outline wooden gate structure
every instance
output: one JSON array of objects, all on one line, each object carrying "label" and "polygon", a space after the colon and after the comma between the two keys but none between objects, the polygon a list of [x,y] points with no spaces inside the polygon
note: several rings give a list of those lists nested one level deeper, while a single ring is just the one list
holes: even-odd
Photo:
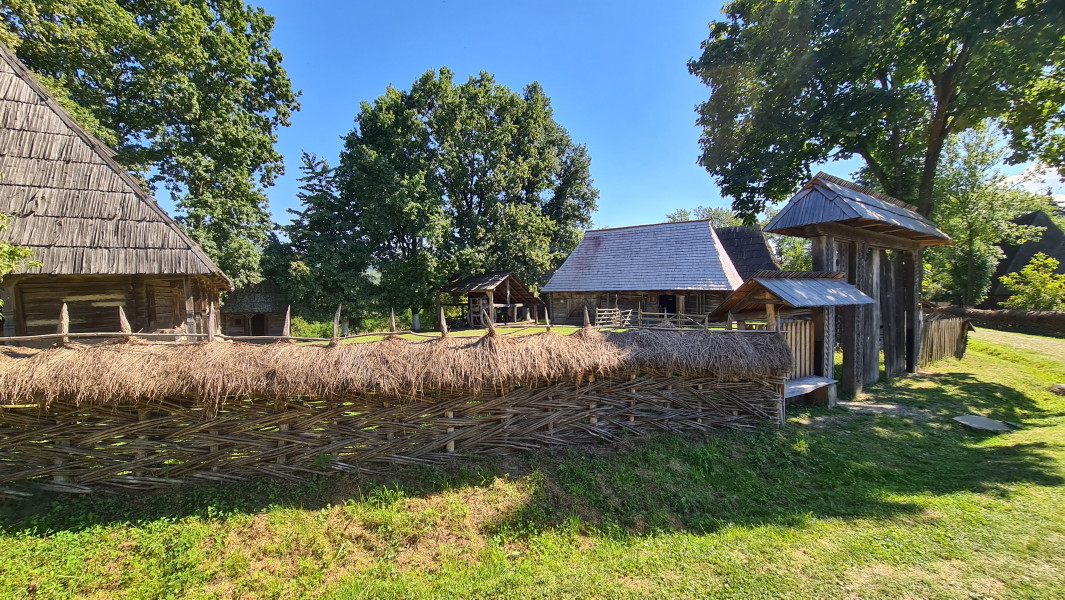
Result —
[{"label": "wooden gate structure", "polygon": [[952,240],[912,206],[889,196],[820,172],[799,191],[765,228],[765,232],[811,238],[814,271],[844,272],[848,282],[873,299],[874,303],[837,307],[827,305],[821,317],[814,316],[819,341],[817,359],[823,372],[831,372],[837,332],[834,322],[839,321],[838,340],[843,352],[843,370],[839,388],[846,393],[858,393],[864,385],[879,380],[879,352],[883,349],[886,377],[891,378],[905,371],[916,372],[920,365],[922,249],[928,246],[953,244]]}]

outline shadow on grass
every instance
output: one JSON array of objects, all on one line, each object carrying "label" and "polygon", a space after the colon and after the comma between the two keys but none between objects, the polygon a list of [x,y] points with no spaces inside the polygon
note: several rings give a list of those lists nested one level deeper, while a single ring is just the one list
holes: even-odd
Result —
[{"label": "shadow on grass", "polygon": [[277,506],[314,510],[347,502],[371,502],[383,492],[401,490],[403,497],[428,497],[448,490],[493,486],[499,476],[521,481],[532,491],[527,500],[502,516],[480,525],[481,534],[517,537],[574,524],[629,536],[657,530],[713,531],[723,526],[773,524],[799,527],[813,518],[889,518],[924,510],[905,496],[991,491],[1008,493],[1007,485],[1022,483],[1056,487],[1065,482],[1057,472],[1050,446],[1040,443],[991,443],[951,421],[950,416],[976,410],[1023,423],[1057,415],[1021,392],[961,372],[924,375],[906,385],[880,385],[877,401],[900,402],[921,414],[883,415],[857,414],[838,409],[799,409],[791,414],[808,424],[791,423],[783,428],[768,426],[755,431],[727,431],[628,439],[617,445],[544,451],[503,459],[474,459],[444,467],[406,467],[378,476],[330,475],[300,485],[263,481],[169,489],[161,493],[107,497],[56,497],[0,506],[0,528],[9,533],[30,529],[32,535],[81,530],[98,525],[147,522],[190,517],[217,518],[257,512]]}]

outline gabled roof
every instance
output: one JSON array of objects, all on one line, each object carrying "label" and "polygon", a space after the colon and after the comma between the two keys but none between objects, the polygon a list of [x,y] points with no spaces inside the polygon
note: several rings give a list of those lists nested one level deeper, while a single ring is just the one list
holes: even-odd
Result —
[{"label": "gabled roof", "polygon": [[510,272],[493,272],[469,277],[451,282],[441,288],[441,292],[453,294],[464,294],[490,291],[497,295],[493,299],[495,303],[504,303],[505,297],[499,294],[506,294],[509,285],[509,290],[512,302],[542,304],[542,301],[535,296],[518,276]]},{"label": "gabled roof", "polygon": [[83,128],[55,101],[45,87],[7,48],[0,44],[0,212],[15,215],[12,226],[0,235],[12,243],[30,247],[43,266],[26,272],[34,273],[92,275],[115,274],[196,274],[213,276],[223,287],[232,288],[231,283],[212,261],[150,197],[135,178],[112,158],[113,152]]},{"label": "gabled roof", "polygon": [[840,272],[761,271],[747,281],[709,315],[710,320],[723,320],[729,313],[762,312],[765,304],[773,304],[789,308],[801,308],[871,304],[874,300],[844,280],[845,274]]},{"label": "gabled roof", "polygon": [[555,273],[542,291],[550,292],[702,290],[707,291],[731,291],[741,284],[742,280],[709,221],[676,222],[588,231],[577,247]]},{"label": "gabled roof", "polygon": [[1065,234],[1044,211],[1035,211],[1012,220],[1015,224],[1041,227],[1045,228],[1042,237],[1038,240],[1032,241],[1019,245],[1003,245],[1004,258],[999,262],[992,280],[992,289],[991,294],[997,296],[1006,296],[1011,294],[1010,290],[1003,286],[999,278],[1006,274],[1018,272],[1029,264],[1034,255],[1041,252],[1059,261],[1059,273],[1065,273]]},{"label": "gabled roof", "polygon": [[742,226],[718,227],[713,229],[740,276],[746,281],[757,272],[765,270],[779,270],[779,266],[772,254],[764,234],[758,229]]},{"label": "gabled roof", "polygon": [[808,182],[769,223],[765,228],[766,232],[805,237],[816,235],[809,230],[811,226],[826,223],[839,223],[886,235],[907,239],[924,246],[953,244],[950,237],[938,228],[929,220],[918,213],[916,207],[875,191],[824,173],[819,173]]}]

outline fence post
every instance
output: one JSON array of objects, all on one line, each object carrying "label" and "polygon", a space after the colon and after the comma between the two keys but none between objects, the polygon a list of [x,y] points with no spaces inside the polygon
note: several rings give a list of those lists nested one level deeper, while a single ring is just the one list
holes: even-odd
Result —
[{"label": "fence post", "polygon": [[544,311],[545,325],[545,331],[550,332],[552,328],[548,309],[545,305]]},{"label": "fence post", "polygon": [[67,304],[63,303],[60,310],[59,321],[57,329],[59,343],[64,345],[69,343],[69,338],[65,335],[69,333],[69,314]]},{"label": "fence post", "polygon": [[338,304],[333,323],[333,327],[332,336],[331,340],[330,345],[334,346],[338,344],[339,340],[339,335],[340,317],[342,308],[342,304]]},{"label": "fence post", "polygon": [[584,307],[583,322],[584,327],[587,327],[591,325],[590,320],[589,312],[588,307],[585,303]]},{"label": "fence post", "polygon": [[215,342],[215,330],[217,322],[217,315],[213,303],[211,303],[208,308],[207,329],[207,342]]},{"label": "fence post", "polygon": [[[448,440],[445,447],[447,453],[455,453],[455,444],[454,440]],[[444,411],[444,417],[447,419],[454,419],[454,412],[450,410]],[[455,431],[455,428],[449,425],[446,429],[446,433],[450,435]]]},{"label": "fence post", "polygon": [[120,331],[124,334],[123,338],[127,343],[130,339],[130,335],[132,332],[130,324],[125,314],[123,307],[119,305],[118,312]]},{"label": "fence post", "polygon": [[291,337],[291,305],[288,305],[286,311],[285,318],[283,326],[283,337],[287,338]]},{"label": "fence post", "polygon": [[442,305],[438,305],[438,315],[440,328],[441,338],[447,337],[449,332],[446,322],[445,314]]}]

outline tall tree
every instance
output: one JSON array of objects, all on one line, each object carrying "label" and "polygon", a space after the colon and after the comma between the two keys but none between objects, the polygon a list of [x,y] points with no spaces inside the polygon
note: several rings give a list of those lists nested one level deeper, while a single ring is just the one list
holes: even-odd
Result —
[{"label": "tall tree", "polygon": [[769,203],[784,200],[809,173],[812,163],[861,156],[873,181],[888,194],[915,204],[925,216],[933,211],[934,185],[943,147],[951,133],[964,131],[988,118],[1000,118],[1011,136],[1012,160],[1019,161],[1039,156],[1058,168],[1064,167],[1061,127],[1065,94],[1065,40],[1060,30],[1065,18],[1065,3],[1055,0],[910,0],[902,2],[852,2],[844,0],[735,0],[724,7],[725,20],[713,22],[699,58],[689,61],[689,70],[711,88],[710,99],[698,107],[702,152],[700,160],[748,223]]},{"label": "tall tree", "polygon": [[276,280],[289,297],[294,300],[300,313],[311,318],[332,320],[338,305],[342,305],[342,318],[352,321],[357,328],[361,326],[370,308],[370,294],[371,280],[368,271],[370,257],[367,241],[357,226],[358,217],[339,197],[335,185],[334,173],[327,161],[305,152],[302,157],[299,198],[302,207],[297,211],[291,211],[295,217],[291,224],[282,229],[289,239],[287,244],[276,238],[267,246],[264,258],[264,270],[271,279]]},{"label": "tall tree", "polygon": [[590,221],[598,193],[592,186],[586,149],[573,143],[567,131],[553,119],[549,98],[535,82],[518,95],[484,72],[462,84],[454,83],[452,71],[427,72],[407,90],[390,89],[372,103],[362,103],[355,129],[348,134],[336,174],[341,201],[354,216],[360,237],[366,241],[374,267],[380,274],[379,295],[390,306],[418,311],[431,302],[431,290],[446,279],[491,271],[514,271],[535,287],[573,249]]},{"label": "tall tree", "polygon": [[739,226],[744,224],[742,219],[733,211],[727,208],[703,206],[700,205],[692,209],[678,209],[666,215],[667,222],[676,222],[698,220],[709,220],[714,227],[720,227]]},{"label": "tall tree", "polygon": [[937,285],[962,306],[974,306],[983,301],[992,282],[991,277],[1003,254],[999,244],[1018,244],[1041,237],[1042,228],[1017,225],[1011,220],[1023,214],[1048,207],[1046,197],[1022,191],[1009,186],[999,168],[1008,152],[996,131],[986,123],[949,138],[946,146],[943,164],[936,181],[934,221],[956,241],[954,245],[929,249],[926,260],[930,268],[929,287],[931,292]]},{"label": "tall tree", "polygon": [[117,151],[117,160],[153,185],[163,184],[178,204],[180,221],[216,262],[238,284],[258,277],[259,251],[271,226],[264,191],[283,170],[282,156],[274,149],[277,129],[287,124],[298,103],[278,50],[270,46],[274,17],[239,0],[160,0],[146,3],[129,0],[6,0],[0,7],[3,38],[30,69],[34,70],[81,123]]}]

